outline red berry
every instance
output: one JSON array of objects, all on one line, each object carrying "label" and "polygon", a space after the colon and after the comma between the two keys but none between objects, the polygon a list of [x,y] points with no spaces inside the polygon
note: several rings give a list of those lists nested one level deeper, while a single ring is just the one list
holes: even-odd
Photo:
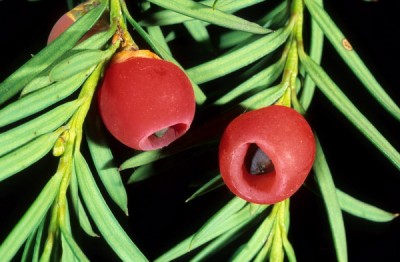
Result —
[{"label": "red berry", "polygon": [[152,150],[166,146],[187,132],[193,120],[196,104],[192,86],[187,76],[179,67],[172,63],[158,58],[154,53],[143,51],[124,51],[116,55],[105,72],[104,80],[99,90],[98,99],[100,115],[106,127],[114,137],[124,144],[132,148],[140,150]]},{"label": "red berry", "polygon": [[234,194],[250,202],[261,204],[273,204],[290,197],[297,191],[304,182],[310,171],[314,161],[316,146],[312,130],[302,115],[288,107],[274,105],[242,114],[233,120],[226,128],[221,139],[219,151],[219,162],[221,175],[225,183]]},{"label": "red berry", "polygon": [[[62,33],[68,28],[78,19],[83,15],[89,11],[93,6],[93,4],[89,2],[85,2],[78,5],[68,12],[61,16],[57,22],[54,25],[48,37],[47,44],[51,43],[53,41]],[[97,22],[82,38],[80,41],[82,41],[95,34],[96,33],[107,30],[109,26],[106,15],[103,15]]]}]

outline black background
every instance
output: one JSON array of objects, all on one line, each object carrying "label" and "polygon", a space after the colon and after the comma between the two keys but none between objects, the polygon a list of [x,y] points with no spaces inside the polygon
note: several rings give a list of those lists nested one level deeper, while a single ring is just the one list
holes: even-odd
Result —
[{"label": "black background", "polygon": [[[318,91],[309,112],[310,121],[318,133],[336,183],[337,187],[363,200],[392,212],[400,212],[400,174],[359,132],[340,115]],[[182,203],[194,190],[187,187],[197,168],[186,170],[187,166],[182,166],[180,172],[192,173],[186,180],[171,174],[167,177],[127,186],[129,197],[130,216],[128,220],[115,208],[118,219],[150,260],[175,243],[196,230],[229,196],[227,191],[222,190],[188,204]],[[399,4],[395,1],[366,2],[359,0],[326,1],[326,8],[364,61],[395,101],[400,104],[400,80],[399,67],[400,55],[397,37],[400,31]],[[0,82],[46,45],[47,34],[56,20],[67,11],[66,1],[57,1],[45,0],[34,2],[11,0],[1,0],[0,8]],[[291,213],[292,221],[290,237],[299,261],[336,261],[322,201],[307,190],[301,189],[292,200]],[[396,220],[390,223],[374,223],[355,218],[345,214],[349,256],[349,261],[400,261],[400,222]],[[56,165],[45,158],[36,165],[34,172],[20,174],[0,183],[0,241],[2,241],[9,231],[33,200],[49,177],[49,170],[55,170]],[[358,107],[381,131],[393,144],[396,148],[400,149],[399,130],[399,123],[386,114],[368,94],[327,44],[323,62],[324,67]],[[103,241],[82,236],[76,232],[77,237],[82,237],[81,244],[94,261],[117,259]]]}]

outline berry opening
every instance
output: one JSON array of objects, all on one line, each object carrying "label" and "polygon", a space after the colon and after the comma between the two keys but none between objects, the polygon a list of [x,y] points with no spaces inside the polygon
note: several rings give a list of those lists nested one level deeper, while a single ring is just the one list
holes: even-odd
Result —
[{"label": "berry opening", "polygon": [[140,147],[144,149],[145,150],[151,150],[155,148],[159,148],[167,146],[178,138],[182,136],[187,130],[188,129],[188,125],[183,123],[179,123],[174,125],[173,125],[166,128],[163,128],[153,133],[149,136],[143,139],[140,143]]},{"label": "berry opening", "polygon": [[244,164],[247,171],[250,175],[265,175],[273,173],[275,170],[275,168],[273,164],[271,159],[266,155],[264,151],[259,148],[257,144],[250,144],[246,154]]}]

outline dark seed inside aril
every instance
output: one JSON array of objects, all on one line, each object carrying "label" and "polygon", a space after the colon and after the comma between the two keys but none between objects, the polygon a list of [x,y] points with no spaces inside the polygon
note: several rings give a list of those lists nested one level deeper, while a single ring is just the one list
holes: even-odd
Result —
[{"label": "dark seed inside aril", "polygon": [[153,135],[159,138],[163,137],[168,130],[169,129],[168,127],[163,129],[162,129],[154,133]]},{"label": "dark seed inside aril", "polygon": [[245,163],[247,167],[250,174],[253,175],[258,175],[267,174],[273,171],[274,170],[274,166],[271,160],[256,144],[252,144],[249,148],[246,156]]}]

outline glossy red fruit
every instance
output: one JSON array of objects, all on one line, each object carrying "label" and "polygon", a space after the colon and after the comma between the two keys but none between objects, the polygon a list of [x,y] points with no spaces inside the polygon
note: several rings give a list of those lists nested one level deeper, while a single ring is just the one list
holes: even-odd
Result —
[{"label": "glossy red fruit", "polygon": [[275,105],[244,113],[233,120],[227,127],[222,136],[219,149],[219,162],[221,175],[225,183],[234,194],[249,202],[261,204],[273,204],[288,198],[296,192],[304,182],[310,171],[314,162],[316,146],[312,130],[302,115],[289,107]]},{"label": "glossy red fruit", "polygon": [[165,147],[186,133],[194,118],[196,104],[192,86],[188,78],[182,70],[173,63],[160,59],[154,54],[149,51],[125,51],[117,54],[105,72],[104,80],[99,90],[98,96],[99,112],[106,127],[114,137],[127,146],[139,150],[151,150]]},{"label": "glossy red fruit", "polygon": [[[68,12],[61,16],[57,22],[54,25],[48,36],[47,45],[53,41],[62,33],[68,28],[78,19],[94,7],[93,3],[89,2],[85,2],[78,5]],[[107,30],[109,26],[106,16],[102,16],[92,28],[84,35],[80,41],[82,41],[95,34],[96,33]]]}]

